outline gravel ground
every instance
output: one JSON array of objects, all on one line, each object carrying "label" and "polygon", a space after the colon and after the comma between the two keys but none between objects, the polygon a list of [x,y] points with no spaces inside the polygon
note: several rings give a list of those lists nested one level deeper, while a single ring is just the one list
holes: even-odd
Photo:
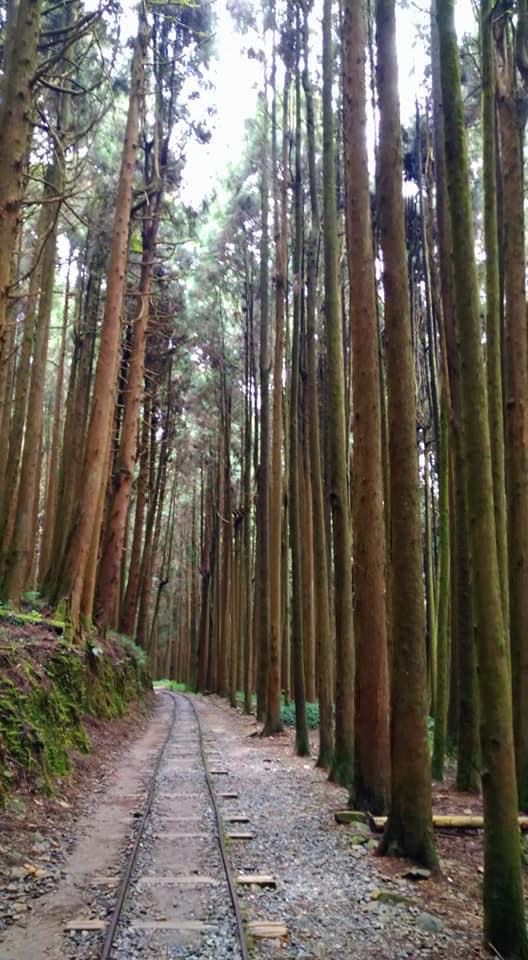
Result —
[{"label": "gravel ground", "polygon": [[[293,757],[290,733],[267,739],[248,735],[249,722],[217,698],[201,698],[198,705],[202,723],[213,730],[230,774],[225,787],[239,793],[239,800],[224,802],[224,810],[249,814],[254,840],[233,844],[232,859],[235,872],[270,873],[277,879],[277,890],[252,890],[241,893],[247,919],[281,921],[288,927],[288,937],[280,946],[280,956],[286,960],[296,958],[334,960],[346,958],[446,958],[450,960],[483,956],[479,934],[453,925],[435,909],[437,887],[447,881],[402,879],[408,863],[380,860],[374,856],[378,840],[365,825],[338,826],[334,819],[335,810],[347,807],[347,791],[328,782],[324,772],[315,767],[314,761]],[[270,940],[257,942],[257,956],[268,959],[277,954],[278,945]]]},{"label": "gravel ground", "polygon": [[[333,812],[347,804],[346,792],[327,781],[325,773],[315,767],[314,759],[293,757],[291,732],[267,740],[256,736],[256,724],[216,697],[196,698],[210,770],[225,769],[227,776],[213,776],[217,793],[234,792],[238,798],[218,800],[223,817],[245,814],[250,823],[232,828],[251,831],[254,839],[226,841],[233,873],[272,874],[277,889],[239,886],[244,920],[281,921],[289,933],[281,940],[259,940],[252,943],[252,958],[266,960],[277,957],[332,960],[354,958],[448,958],[452,960],[483,957],[477,912],[469,902],[457,913],[449,896],[449,878],[413,880],[403,878],[408,863],[374,857],[377,841],[365,824],[337,826]],[[179,696],[177,720],[160,769],[152,811],[141,845],[112,960],[240,960],[240,951],[216,835],[216,824],[199,755],[198,734],[190,704]],[[149,777],[172,716],[169,697],[159,697],[153,719],[133,744],[126,746],[105,788],[96,790],[86,813],[50,846],[37,832],[32,839],[39,876],[23,874],[24,867],[12,867],[6,894],[11,926],[0,935],[0,960],[99,960],[103,933],[83,930],[64,933],[65,921],[78,917],[106,920],[110,914],[126,856],[132,845]],[[192,921],[207,925],[201,930],[135,929],[126,924]]]}]

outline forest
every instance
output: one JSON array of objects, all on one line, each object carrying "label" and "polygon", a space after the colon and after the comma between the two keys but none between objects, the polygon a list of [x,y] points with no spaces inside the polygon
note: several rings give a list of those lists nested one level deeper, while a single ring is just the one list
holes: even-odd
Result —
[{"label": "forest", "polygon": [[[0,17],[0,623],[46,624],[78,651],[124,636],[140,648],[152,678],[184,683],[189,691],[218,694],[257,719],[266,738],[294,723],[296,754],[310,756],[310,729],[317,729],[317,765],[348,792],[349,808],[388,818],[377,854],[407,858],[434,872],[440,869],[432,815],[432,782],[450,778],[455,790],[482,795],[484,817],[483,938],[496,957],[528,959],[519,814],[528,812],[528,342],[526,272],[524,135],[528,111],[528,0],[474,0],[466,33],[457,36],[454,0],[436,0],[418,12],[415,38],[397,32],[398,17],[416,5],[391,0],[232,0],[142,0],[137,9],[113,0],[3,0]],[[228,22],[258,87],[236,154],[197,201],[188,187],[204,174],[198,162],[230,105],[213,106],[218,21]],[[413,56],[411,40],[423,50],[427,67],[416,83],[414,116],[402,117],[399,60]],[[0,735],[0,767],[8,763]]]}]

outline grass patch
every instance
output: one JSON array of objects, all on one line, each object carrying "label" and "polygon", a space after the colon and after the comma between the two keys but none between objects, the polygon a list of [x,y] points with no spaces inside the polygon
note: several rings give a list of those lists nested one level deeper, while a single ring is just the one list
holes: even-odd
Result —
[{"label": "grass patch", "polygon": [[164,689],[168,690],[172,692],[192,692],[191,688],[186,685],[186,684],[171,680],[165,678],[154,682],[154,688]]}]

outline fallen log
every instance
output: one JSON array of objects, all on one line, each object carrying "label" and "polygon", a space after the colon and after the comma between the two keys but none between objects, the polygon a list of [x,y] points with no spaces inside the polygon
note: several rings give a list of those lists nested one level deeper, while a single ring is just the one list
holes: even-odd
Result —
[{"label": "fallen log", "polygon": [[[484,817],[479,815],[433,815],[433,828],[438,829],[469,830],[474,830],[483,829],[484,825]],[[381,817],[369,816],[369,823],[371,830],[375,832],[383,832],[387,818]],[[528,831],[528,816],[518,816],[518,823],[521,831]]]}]

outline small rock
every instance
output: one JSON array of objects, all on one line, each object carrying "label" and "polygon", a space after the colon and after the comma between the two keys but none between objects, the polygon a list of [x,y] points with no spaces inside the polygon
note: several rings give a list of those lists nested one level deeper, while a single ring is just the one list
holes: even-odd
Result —
[{"label": "small rock", "polygon": [[356,833],[349,838],[349,841],[352,846],[356,846],[366,844],[368,839],[366,836],[360,833]]},{"label": "small rock", "polygon": [[399,875],[403,878],[415,880],[425,880],[431,878],[431,870],[426,868],[416,867],[412,867]]},{"label": "small rock", "polygon": [[419,930],[425,933],[430,933],[434,934],[443,932],[443,925],[439,919],[426,912],[421,912],[416,918],[416,925]]}]

